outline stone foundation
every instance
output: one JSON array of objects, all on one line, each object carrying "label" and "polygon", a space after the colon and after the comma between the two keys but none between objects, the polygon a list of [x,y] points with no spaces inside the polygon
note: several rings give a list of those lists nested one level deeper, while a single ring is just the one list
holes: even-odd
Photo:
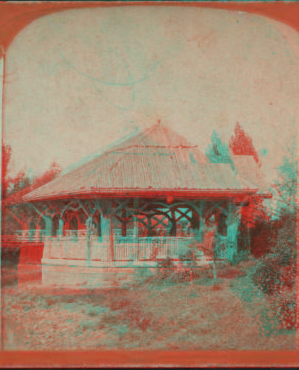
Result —
[{"label": "stone foundation", "polygon": [[[92,268],[88,267],[42,265],[42,282],[46,285],[55,285],[65,287],[74,287],[99,288],[105,288],[120,287],[138,280],[138,277],[141,271],[137,271],[144,268],[117,268],[111,267],[107,268],[103,267]],[[155,272],[155,268],[146,268],[146,275],[153,275]]]}]

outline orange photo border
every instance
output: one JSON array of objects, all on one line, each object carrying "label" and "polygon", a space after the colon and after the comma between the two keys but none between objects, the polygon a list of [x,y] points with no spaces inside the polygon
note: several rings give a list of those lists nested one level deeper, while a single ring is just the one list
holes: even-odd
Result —
[{"label": "orange photo border", "polygon": [[[0,351],[0,367],[74,367],[150,367],[176,367],[183,366],[187,367],[212,366],[234,367],[241,366],[251,367],[280,366],[299,366],[299,351],[185,351],[133,351],[129,350],[113,351],[83,351],[76,350],[72,351]],[[289,25],[299,32],[299,2],[185,2],[173,2],[169,1],[161,2],[71,2],[32,2],[9,3],[0,0],[0,44],[5,52],[14,38],[20,31],[34,20],[45,15],[69,9],[100,7],[141,6],[154,6],[199,7],[243,11],[268,17]],[[297,316],[297,329],[298,327],[298,314]]]}]

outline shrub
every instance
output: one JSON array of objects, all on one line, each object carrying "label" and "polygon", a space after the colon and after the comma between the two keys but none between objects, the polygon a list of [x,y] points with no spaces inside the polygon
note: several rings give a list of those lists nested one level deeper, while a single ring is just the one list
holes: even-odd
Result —
[{"label": "shrub", "polygon": [[294,300],[290,300],[286,302],[284,302],[278,306],[278,317],[281,324],[281,328],[290,330],[296,327],[296,301]]},{"label": "shrub", "polygon": [[270,256],[260,263],[252,277],[254,282],[268,297],[281,324],[281,328],[286,329],[293,329],[296,324],[296,292],[295,288],[296,282],[296,264],[293,260],[290,264],[289,257],[284,260],[285,254],[281,253],[273,256]]},{"label": "shrub", "polygon": [[273,240],[277,240],[277,229],[275,226],[275,222],[271,221],[266,222],[265,220],[258,220],[255,225],[250,231],[250,244],[251,254],[255,257],[260,257],[270,252],[272,248],[273,244]]},{"label": "shrub", "polygon": [[277,261],[273,260],[265,260],[260,262],[257,267],[255,272],[252,277],[254,282],[264,293],[269,295],[273,294],[280,284],[281,280],[280,271],[279,273]]}]

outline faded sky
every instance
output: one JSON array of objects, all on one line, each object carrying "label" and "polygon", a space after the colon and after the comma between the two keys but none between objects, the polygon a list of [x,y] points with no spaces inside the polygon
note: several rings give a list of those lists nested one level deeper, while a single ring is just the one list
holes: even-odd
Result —
[{"label": "faded sky", "polygon": [[281,163],[285,148],[290,139],[296,135],[298,119],[298,59],[294,54],[289,42],[289,37],[298,45],[299,35],[292,29],[261,17],[245,13],[195,8],[163,7],[123,7],[64,11],[38,19],[25,28],[14,40],[6,55],[6,74],[3,136],[6,142],[12,146],[13,158],[10,169],[13,174],[22,169],[31,170],[35,173],[43,171],[54,161],[65,167],[88,156],[137,128],[142,129],[161,120],[205,151],[214,128],[226,140],[230,139],[237,120],[252,137],[255,147],[262,156],[263,168],[270,183],[275,175],[274,169]]}]

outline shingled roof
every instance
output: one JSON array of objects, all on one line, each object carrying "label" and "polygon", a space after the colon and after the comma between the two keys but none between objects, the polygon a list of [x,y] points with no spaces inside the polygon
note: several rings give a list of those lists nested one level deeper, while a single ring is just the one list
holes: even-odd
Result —
[{"label": "shingled roof", "polygon": [[132,193],[136,194],[157,191],[161,193],[178,192],[205,192],[218,191],[227,193],[236,192],[258,192],[259,184],[253,182],[241,172],[237,176],[229,164],[210,163],[207,157],[194,145],[168,127],[158,123],[150,128],[119,144],[74,170],[58,177],[45,185],[36,189],[23,197],[23,201],[39,201],[49,199],[63,199],[72,197],[111,194],[127,194]]}]

